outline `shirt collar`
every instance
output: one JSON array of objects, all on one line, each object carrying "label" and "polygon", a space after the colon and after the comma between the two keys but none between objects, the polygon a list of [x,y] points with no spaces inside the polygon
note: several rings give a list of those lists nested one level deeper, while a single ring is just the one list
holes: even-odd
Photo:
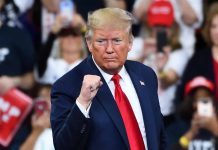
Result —
[{"label": "shirt collar", "polygon": [[[113,76],[113,75],[107,73],[100,68],[95,61],[93,55],[92,57],[93,61],[96,66],[102,75],[108,85],[111,80]],[[127,74],[128,74],[124,66],[123,66],[118,74],[120,75],[122,80],[124,80],[124,82],[125,82]]]}]

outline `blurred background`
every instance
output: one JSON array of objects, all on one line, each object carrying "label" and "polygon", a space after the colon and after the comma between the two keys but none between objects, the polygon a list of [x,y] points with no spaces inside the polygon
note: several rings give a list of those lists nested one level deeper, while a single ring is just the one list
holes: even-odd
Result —
[{"label": "blurred background", "polygon": [[[100,8],[109,7],[116,7],[124,9],[132,13],[134,18],[134,22],[132,30],[134,36],[133,47],[128,56],[128,59],[138,61],[151,67],[156,73],[159,83],[158,92],[161,110],[165,123],[168,145],[167,149],[172,150],[218,150],[218,2],[215,0],[0,0],[0,150],[54,150],[52,138],[52,132],[50,128],[50,90],[53,83],[59,78],[80,63],[89,53],[85,42],[84,35],[86,31],[86,24],[88,13]],[[25,102],[26,106],[22,105],[26,98],[15,100],[9,95],[21,97],[18,93],[11,92],[15,89],[31,99],[31,102]]]}]

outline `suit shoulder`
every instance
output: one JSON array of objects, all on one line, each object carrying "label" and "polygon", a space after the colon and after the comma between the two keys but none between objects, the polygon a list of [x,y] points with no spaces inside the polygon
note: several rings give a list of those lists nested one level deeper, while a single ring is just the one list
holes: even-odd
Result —
[{"label": "suit shoulder", "polygon": [[149,85],[153,87],[153,85],[156,89],[157,85],[157,76],[153,69],[148,66],[145,65],[139,62],[133,61],[127,61],[126,64],[126,68],[129,72],[133,72],[139,76],[140,77],[144,79],[144,81],[146,81]]},{"label": "suit shoulder", "polygon": [[126,62],[128,66],[129,67],[130,67],[136,71],[138,71],[136,72],[140,71],[144,72],[149,73],[149,72],[153,74],[154,72],[154,70],[152,68],[148,66],[143,64],[144,63],[136,62],[138,61],[127,60],[127,62]]}]

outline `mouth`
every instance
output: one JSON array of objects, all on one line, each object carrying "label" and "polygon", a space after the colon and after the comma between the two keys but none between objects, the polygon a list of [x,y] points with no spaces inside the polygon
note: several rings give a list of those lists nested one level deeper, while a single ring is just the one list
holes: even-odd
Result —
[{"label": "mouth", "polygon": [[116,61],[116,58],[104,58],[104,60],[109,61]]}]

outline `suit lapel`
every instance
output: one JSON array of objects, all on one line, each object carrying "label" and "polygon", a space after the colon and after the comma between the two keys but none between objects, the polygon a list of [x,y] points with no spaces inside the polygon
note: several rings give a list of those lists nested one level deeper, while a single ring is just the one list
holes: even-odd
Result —
[{"label": "suit lapel", "polygon": [[145,127],[147,143],[148,145],[148,149],[153,149],[154,144],[151,143],[154,143],[156,135],[155,125],[154,118],[155,117],[152,110],[152,106],[151,101],[149,97],[148,88],[145,81],[142,79],[145,79],[145,77],[141,77],[137,74],[135,72],[131,71],[130,67],[126,64],[126,68],[128,73],[129,73],[131,79],[134,86],[139,99],[143,116],[144,123]]},{"label": "suit lapel", "polygon": [[90,71],[86,72],[86,74],[91,74],[100,76],[103,82],[103,84],[99,89],[98,93],[97,93],[95,98],[103,107],[115,125],[119,132],[127,147],[129,148],[129,145],[126,132],[125,129],[120,113],[116,103],[110,90],[108,86],[100,72],[95,65],[91,57],[89,57],[88,60],[89,64],[91,67]]},{"label": "suit lapel", "polygon": [[129,146],[129,145],[125,129],[121,116],[116,103],[111,93],[109,88],[105,82],[104,81],[104,85],[99,89],[97,96],[96,96],[98,101],[100,102],[115,125],[118,130],[124,141],[128,148]]}]

